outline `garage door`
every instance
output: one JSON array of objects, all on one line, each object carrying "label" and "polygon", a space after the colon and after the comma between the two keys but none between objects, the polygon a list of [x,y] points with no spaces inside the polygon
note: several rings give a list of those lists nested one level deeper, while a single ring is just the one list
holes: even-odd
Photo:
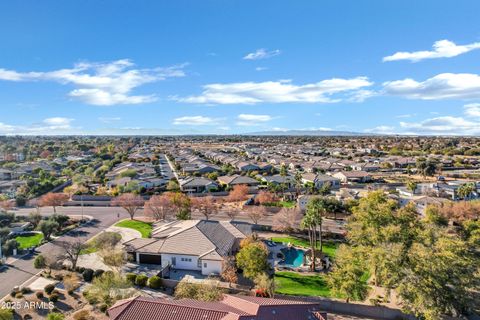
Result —
[{"label": "garage door", "polygon": [[140,258],[140,263],[149,264],[156,264],[160,265],[161,263],[161,256],[159,255],[141,254],[140,253],[139,260]]}]

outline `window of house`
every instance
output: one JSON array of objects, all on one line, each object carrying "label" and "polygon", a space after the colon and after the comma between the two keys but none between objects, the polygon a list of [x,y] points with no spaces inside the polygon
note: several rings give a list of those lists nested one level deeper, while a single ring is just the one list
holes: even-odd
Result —
[{"label": "window of house", "polygon": [[200,268],[201,268],[201,265],[202,263],[200,259],[197,261],[197,267]]},{"label": "window of house", "polygon": [[203,267],[204,265],[204,268],[207,268],[207,263],[204,263]]}]

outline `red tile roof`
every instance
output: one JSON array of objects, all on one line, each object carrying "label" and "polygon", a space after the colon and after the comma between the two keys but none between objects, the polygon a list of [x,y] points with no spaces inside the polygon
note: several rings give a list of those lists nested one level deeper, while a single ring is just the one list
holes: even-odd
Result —
[{"label": "red tile roof", "polygon": [[326,314],[319,311],[318,304],[310,302],[293,300],[260,298],[248,296],[232,295],[225,295],[223,300],[219,302],[205,302],[188,299],[178,300],[157,299],[144,297],[139,297],[128,300],[120,301],[108,310],[108,314],[112,320],[260,320],[326,320]]}]

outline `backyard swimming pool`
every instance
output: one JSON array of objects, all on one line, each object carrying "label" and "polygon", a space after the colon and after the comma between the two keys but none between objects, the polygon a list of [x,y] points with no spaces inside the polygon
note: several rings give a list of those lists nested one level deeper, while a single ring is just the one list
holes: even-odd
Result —
[{"label": "backyard swimming pool", "polygon": [[299,267],[303,264],[304,260],[304,251],[302,250],[291,247],[292,248],[285,248],[281,249],[282,254],[283,253],[284,257],[284,261],[279,264],[290,267]]}]

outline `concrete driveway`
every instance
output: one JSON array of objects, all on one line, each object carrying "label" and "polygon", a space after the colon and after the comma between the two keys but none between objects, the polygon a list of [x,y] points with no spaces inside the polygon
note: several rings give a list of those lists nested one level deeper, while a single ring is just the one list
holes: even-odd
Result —
[{"label": "concrete driveway", "polygon": [[124,243],[133,239],[140,238],[142,237],[142,235],[139,231],[129,228],[119,227],[115,226],[111,226],[104,231],[106,232],[114,232],[120,234],[122,238],[121,242]]}]

